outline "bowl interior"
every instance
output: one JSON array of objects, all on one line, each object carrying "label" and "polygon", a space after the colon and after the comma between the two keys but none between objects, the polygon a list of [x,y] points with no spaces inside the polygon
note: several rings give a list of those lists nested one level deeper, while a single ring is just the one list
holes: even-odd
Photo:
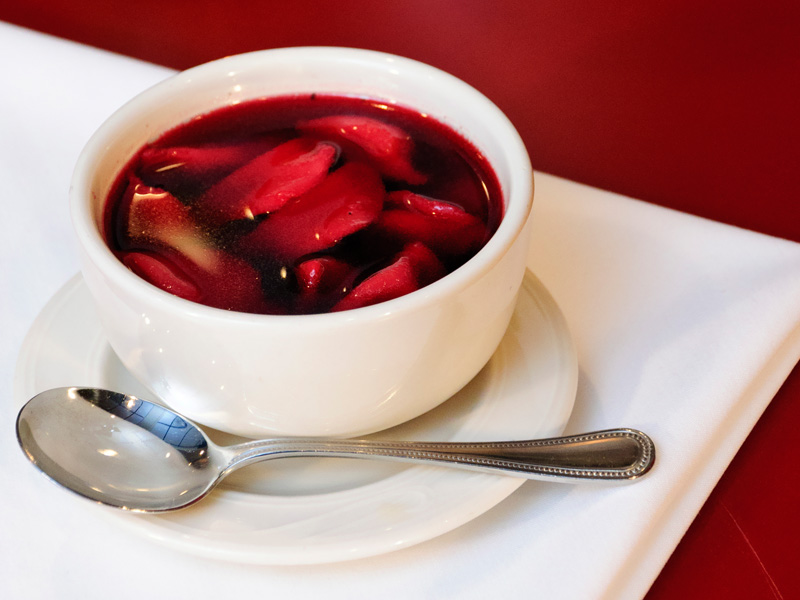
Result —
[{"label": "bowl interior", "polygon": [[[90,141],[80,158],[73,183],[73,220],[79,237],[93,259],[102,263],[102,268],[133,279],[106,247],[101,234],[105,199],[118,174],[139,148],[180,124],[217,108],[258,98],[317,92],[370,98],[382,102],[410,107],[449,126],[474,145],[492,165],[501,187],[504,203],[504,216],[497,231],[489,242],[468,264],[467,270],[479,272],[489,268],[513,242],[527,220],[532,194],[530,163],[525,148],[516,131],[499,109],[480,93],[460,80],[437,69],[412,60],[375,52],[351,49],[310,47],[261,51],[222,59],[179,73],[139,95],[111,116]],[[434,284],[441,288],[443,282],[467,276],[463,268]]]}]

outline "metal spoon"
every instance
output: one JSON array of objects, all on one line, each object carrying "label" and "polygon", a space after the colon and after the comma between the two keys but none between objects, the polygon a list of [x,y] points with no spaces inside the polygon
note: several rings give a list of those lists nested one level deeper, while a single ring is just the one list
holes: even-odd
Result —
[{"label": "metal spoon", "polygon": [[655,459],[655,446],[647,435],[632,429],[606,430],[574,436],[538,440],[477,443],[411,442],[285,438],[250,442],[222,447],[211,442],[200,428],[178,414],[152,402],[109,390],[71,387],[53,389],[34,396],[20,411],[17,421],[17,441],[32,463],[55,482],[89,499],[118,508],[147,513],[179,509],[202,499],[231,471],[257,461],[287,457],[320,456],[384,459],[435,465],[444,465],[534,479],[597,480],[628,480],[638,478],[650,470]]}]

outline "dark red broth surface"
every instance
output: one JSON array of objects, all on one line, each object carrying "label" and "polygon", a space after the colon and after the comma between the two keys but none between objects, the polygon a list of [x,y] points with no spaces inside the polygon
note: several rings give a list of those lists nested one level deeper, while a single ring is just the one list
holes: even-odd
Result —
[{"label": "dark red broth surface", "polygon": [[414,291],[452,272],[476,254],[496,230],[503,211],[502,193],[492,168],[470,142],[440,122],[409,109],[359,98],[309,95],[254,100],[222,108],[181,125],[139,151],[116,180],[106,205],[105,239],[118,258],[135,273],[156,286],[188,300],[223,309],[264,314],[306,314],[346,310],[379,303]]}]

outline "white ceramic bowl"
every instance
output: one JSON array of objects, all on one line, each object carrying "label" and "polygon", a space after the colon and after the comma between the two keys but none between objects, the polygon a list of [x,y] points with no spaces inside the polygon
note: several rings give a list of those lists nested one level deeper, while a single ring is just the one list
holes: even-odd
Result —
[{"label": "white ceramic bowl", "polygon": [[[495,105],[469,85],[435,68],[405,58],[357,49],[311,47],[270,50],[229,57],[182,72],[137,96],[108,119],[88,142],[76,165],[70,193],[71,213],[81,252],[82,271],[111,346],[127,368],[163,401],[199,423],[243,436],[356,436],[391,427],[424,413],[450,397],[475,376],[495,351],[508,325],[525,271],[532,200],[532,171],[526,150],[515,128]],[[305,92],[317,92],[364,96],[417,109],[452,127],[475,145],[489,160],[501,184],[505,205],[503,221],[486,246],[461,268],[419,291],[380,304],[339,313],[297,316],[258,315],[230,312],[192,303],[159,290],[127,270],[108,249],[101,234],[103,204],[118,173],[140,147],[193,116],[242,100]]]}]

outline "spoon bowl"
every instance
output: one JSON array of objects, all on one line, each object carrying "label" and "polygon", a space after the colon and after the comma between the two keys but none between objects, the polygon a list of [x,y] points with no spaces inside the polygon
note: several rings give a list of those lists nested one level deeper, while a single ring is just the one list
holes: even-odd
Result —
[{"label": "spoon bowl", "polygon": [[94,388],[67,387],[51,389],[32,398],[18,413],[17,440],[30,461],[53,481],[90,500],[121,509],[149,513],[182,509],[205,497],[228,473],[251,463],[271,459],[306,456],[330,456],[350,458],[370,458],[450,466],[533,479],[574,481],[579,480],[630,481],[650,471],[655,459],[655,446],[648,436],[634,429],[616,429],[550,439],[483,443],[367,441],[312,438],[276,438],[226,446],[215,445],[197,425],[159,404],[117,392]]}]

